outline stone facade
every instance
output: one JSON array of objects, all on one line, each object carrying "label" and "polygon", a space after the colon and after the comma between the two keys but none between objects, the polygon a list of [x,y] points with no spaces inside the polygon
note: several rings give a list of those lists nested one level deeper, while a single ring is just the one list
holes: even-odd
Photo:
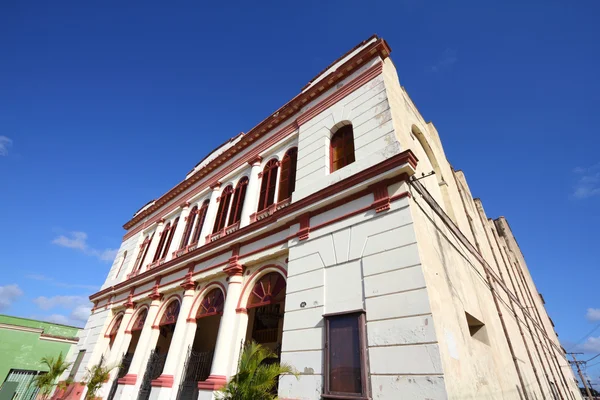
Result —
[{"label": "stone facade", "polygon": [[102,290],[90,297],[95,305],[78,348],[85,351],[83,367],[105,362],[124,365],[102,389],[103,399],[210,399],[236,372],[242,344],[252,338],[270,348],[279,360],[295,367],[300,377],[282,376],[277,389],[282,399],[466,399],[580,399],[577,384],[506,219],[488,219],[479,200],[473,198],[463,173],[449,166],[434,124],[425,122],[399,81],[385,41],[373,36],[344,55],[302,89],[301,93],[246,134],[236,136],[205,158],[171,191],[140,209],[124,227],[128,231]]}]

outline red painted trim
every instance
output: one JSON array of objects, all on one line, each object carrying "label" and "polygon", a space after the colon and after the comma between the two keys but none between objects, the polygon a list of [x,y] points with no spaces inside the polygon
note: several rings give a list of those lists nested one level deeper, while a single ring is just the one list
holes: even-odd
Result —
[{"label": "red painted trim", "polygon": [[151,382],[151,386],[154,387],[162,387],[171,388],[173,387],[174,379],[173,375],[165,375],[163,374],[156,379],[152,381]]},{"label": "red painted trim", "polygon": [[236,308],[236,313],[239,314],[246,314],[248,313],[248,309],[246,308]]},{"label": "red painted trim", "polygon": [[381,181],[376,184],[371,186],[373,191],[374,199],[373,205],[372,205],[375,209],[376,213],[389,210],[390,208],[390,198],[388,189],[388,185],[386,181]]},{"label": "red painted trim", "polygon": [[[292,115],[298,114],[305,105],[318,98],[329,89],[376,56],[374,53],[369,54],[365,49],[338,68],[336,73],[332,74],[331,78],[318,83],[312,88],[297,96],[245,135],[243,139],[237,144],[190,177],[177,185],[160,198],[156,200],[154,204],[136,215],[124,225],[124,229],[130,229],[153,213],[158,211],[174,198],[207,175],[214,169],[219,167],[239,153],[244,148],[250,147],[253,141],[269,134],[276,127],[290,119]],[[288,134],[294,131],[300,125],[320,112],[348,95],[381,73],[383,63],[379,62],[365,71],[332,94],[299,116],[297,124],[295,120],[279,132],[293,128]],[[239,160],[235,165],[229,164],[235,169],[251,160],[271,145],[267,140],[250,152],[250,156]],[[124,239],[156,221],[156,216],[147,221],[136,229],[127,233]],[[212,178],[217,180],[230,173],[229,168],[225,168],[218,176]],[[371,44],[368,48],[376,48],[383,43],[380,38],[376,43]],[[200,186],[191,193],[183,200],[187,200],[195,194]],[[348,71],[348,65],[356,64],[356,67]],[[170,212],[170,208],[166,208],[162,214]],[[203,185],[199,191],[207,187]],[[280,110],[287,108],[284,113]],[[308,119],[305,115],[309,115]],[[279,136],[276,132],[275,136]]]},{"label": "red painted trim", "polygon": [[194,317],[198,311],[194,309],[200,306],[199,305],[205,294],[206,294],[211,290],[216,287],[220,288],[222,290],[224,299],[225,301],[227,292],[225,286],[220,282],[216,281],[212,281],[203,288],[198,294],[194,300],[188,314],[188,320],[192,319],[195,321]]},{"label": "red painted trim", "polygon": [[126,328],[126,333],[131,333],[132,331],[132,326],[135,322],[140,313],[145,309],[149,312],[149,306],[146,304],[144,304],[139,306],[139,307],[133,315]]},{"label": "red painted trim", "polygon": [[137,380],[137,375],[135,374],[129,374],[129,373],[122,378],[118,379],[118,384],[125,385],[135,385]]},{"label": "red painted trim", "polygon": [[[242,307],[241,301],[244,297],[248,287],[251,285],[253,286],[258,278],[263,275],[269,272],[279,272],[284,278],[287,284],[287,270],[280,266],[275,264],[270,264],[260,268],[252,274],[250,278],[247,280],[240,293],[240,295],[236,309],[236,311],[239,309],[244,309],[248,307]],[[264,273],[262,272],[268,269],[270,270]]]},{"label": "red painted trim", "polygon": [[310,213],[305,213],[305,214],[299,217],[298,219],[300,226],[299,231],[298,229],[297,235],[300,241],[308,239],[310,230]]},{"label": "red painted trim", "polygon": [[211,375],[204,381],[198,382],[198,389],[203,390],[212,391],[219,390],[227,384],[227,380],[226,376],[216,375]]},{"label": "red painted trim", "polygon": [[105,332],[104,336],[105,338],[109,338],[110,337],[109,333],[111,332],[113,325],[117,322],[117,318],[121,317],[121,322],[124,315],[124,312],[121,311],[115,315],[109,324],[108,328]]},{"label": "red painted trim", "polygon": [[154,328],[158,329],[160,320],[165,309],[172,301],[175,301],[172,299],[177,299],[180,303],[181,306],[182,299],[181,296],[177,294],[173,294],[164,301],[163,302],[153,322],[152,326],[153,330]]},{"label": "red painted trim", "polygon": [[[222,245],[224,240],[233,241],[241,236],[269,225],[285,215],[296,212],[309,205],[317,202],[356,185],[361,182],[379,175],[401,165],[408,164],[414,169],[418,161],[410,150],[406,150],[376,165],[351,176],[288,206],[269,217],[244,227],[222,239],[214,241],[164,264],[151,271],[147,271],[119,284],[105,289],[90,296],[90,300],[94,301],[99,297],[110,293],[118,289],[125,288],[174,265],[185,261],[198,255],[209,251],[213,248]],[[372,192],[367,189],[354,194],[319,209],[311,211],[311,215],[317,215],[337,206],[353,200],[354,199]],[[242,246],[278,232],[289,227],[288,225],[252,238],[241,244]],[[223,250],[223,251],[192,261],[196,264],[217,257],[231,250]],[[408,179],[408,175],[404,173],[385,180],[390,184]],[[174,273],[186,267],[182,266],[181,268],[169,272]],[[214,266],[201,271],[203,272],[218,267]],[[226,264],[222,262],[219,266]]]}]

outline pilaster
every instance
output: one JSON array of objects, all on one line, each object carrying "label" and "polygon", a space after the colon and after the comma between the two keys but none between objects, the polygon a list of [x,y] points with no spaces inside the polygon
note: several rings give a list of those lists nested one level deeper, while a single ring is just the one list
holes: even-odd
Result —
[{"label": "pilaster", "polygon": [[246,193],[245,202],[243,206],[240,222],[240,227],[247,226],[250,222],[250,215],[256,211],[259,197],[260,180],[259,176],[262,159],[259,155],[248,162],[252,166]]}]

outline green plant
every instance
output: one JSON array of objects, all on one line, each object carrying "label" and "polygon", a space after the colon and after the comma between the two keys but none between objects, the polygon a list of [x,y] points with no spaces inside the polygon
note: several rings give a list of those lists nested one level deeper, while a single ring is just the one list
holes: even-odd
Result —
[{"label": "green plant", "polygon": [[240,358],[237,374],[233,376],[228,384],[219,392],[218,397],[223,400],[272,400],[278,398],[272,392],[280,375],[290,374],[298,377],[298,374],[294,368],[287,364],[281,364],[276,362],[270,363],[267,360],[277,358],[276,354],[267,348],[253,341],[245,345]]},{"label": "green plant", "polygon": [[103,365],[103,359],[98,364],[93,366],[89,369],[87,369],[86,377],[82,383],[87,387],[87,392],[85,398],[87,400],[92,400],[96,398],[97,391],[101,388],[103,384],[109,380],[111,371],[118,366],[111,366]]},{"label": "green plant", "polygon": [[55,381],[68,369],[71,363],[66,362],[61,351],[56,359],[53,357],[44,357],[39,361],[48,368],[48,372],[38,375],[34,378],[33,383],[39,389],[43,399],[47,399],[52,392],[55,385]]}]

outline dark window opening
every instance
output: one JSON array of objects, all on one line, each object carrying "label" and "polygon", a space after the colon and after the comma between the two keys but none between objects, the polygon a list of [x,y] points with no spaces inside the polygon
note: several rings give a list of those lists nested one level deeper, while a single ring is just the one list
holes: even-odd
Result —
[{"label": "dark window opening", "polygon": [[240,221],[248,183],[248,177],[244,177],[239,180],[234,192],[232,205],[229,218],[229,225],[231,225],[239,221]]},{"label": "dark window opening", "polygon": [[221,195],[219,200],[219,204],[214,226],[213,233],[215,233],[225,228],[226,223],[227,219],[227,215],[229,208],[233,191],[232,185],[228,185],[223,191]]},{"label": "dark window opening", "polygon": [[330,147],[330,172],[334,172],[354,162],[355,160],[355,155],[353,133],[352,125],[345,125],[338,129],[331,138]]},{"label": "dark window opening", "polygon": [[259,201],[258,212],[263,210],[274,203],[275,197],[275,193],[278,169],[279,164],[277,160],[271,159],[265,166],[262,173],[262,177]]},{"label": "dark window opening", "polygon": [[295,190],[295,186],[297,162],[297,148],[293,148],[288,150],[283,158],[281,165],[281,170],[279,188],[278,201],[280,202],[290,197]]}]

